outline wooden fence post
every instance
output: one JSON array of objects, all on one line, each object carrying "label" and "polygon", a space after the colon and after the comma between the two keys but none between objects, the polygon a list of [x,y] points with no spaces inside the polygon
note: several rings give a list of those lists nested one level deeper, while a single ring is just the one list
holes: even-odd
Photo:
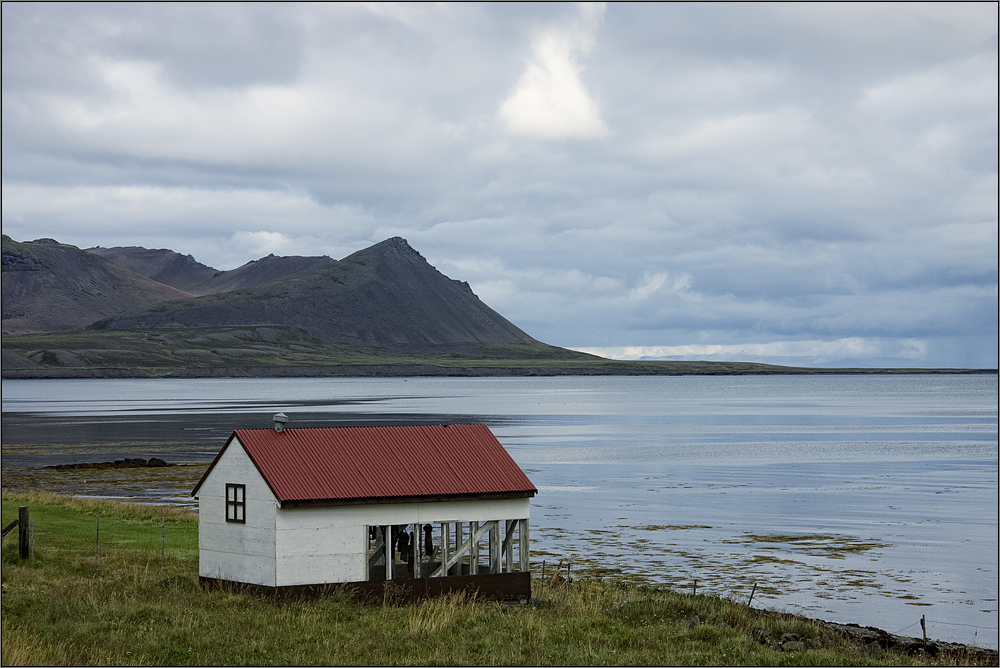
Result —
[{"label": "wooden fence post", "polygon": [[29,508],[26,506],[19,507],[18,516],[19,557],[26,560],[29,556],[29,539],[30,535],[29,516]]}]

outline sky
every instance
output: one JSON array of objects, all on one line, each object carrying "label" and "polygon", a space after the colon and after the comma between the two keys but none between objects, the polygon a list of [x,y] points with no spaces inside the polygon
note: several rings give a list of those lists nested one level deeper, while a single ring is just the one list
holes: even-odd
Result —
[{"label": "sky", "polygon": [[305,4],[2,4],[2,228],[18,242],[48,237],[79,246],[170,248],[221,270],[270,254],[344,256],[395,235],[403,237],[443,274],[468,282],[483,301],[538,340],[617,358],[749,361],[822,367],[998,367],[998,4]]}]

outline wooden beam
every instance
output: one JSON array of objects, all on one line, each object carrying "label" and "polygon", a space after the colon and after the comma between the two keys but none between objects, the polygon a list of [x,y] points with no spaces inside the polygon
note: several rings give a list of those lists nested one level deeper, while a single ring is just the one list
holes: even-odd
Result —
[{"label": "wooden beam", "polygon": [[373,566],[377,565],[380,559],[384,556],[384,552],[379,552],[384,542],[384,536],[381,535],[381,528],[379,527],[376,532],[376,541],[374,553],[368,558],[367,567],[369,572],[366,573],[366,579],[370,579],[370,571]]},{"label": "wooden beam", "polygon": [[[486,532],[490,529],[491,525],[496,525],[499,521],[482,522],[482,526],[477,528],[478,523],[471,523],[474,530],[470,532],[470,538],[463,544],[448,558],[447,562],[442,562],[442,566],[431,574],[431,577],[436,577],[440,569],[446,571],[452,566],[456,564],[467,552],[471,555],[478,542]],[[472,563],[475,564],[475,559]]]},{"label": "wooden beam", "polygon": [[505,568],[506,572],[512,572],[512,553],[513,551],[512,542],[514,527],[516,526],[517,520],[506,520],[506,531],[502,547],[505,557]]}]

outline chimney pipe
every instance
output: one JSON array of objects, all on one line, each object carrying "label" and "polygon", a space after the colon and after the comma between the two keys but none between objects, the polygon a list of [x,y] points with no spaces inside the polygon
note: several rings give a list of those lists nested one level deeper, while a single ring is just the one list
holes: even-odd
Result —
[{"label": "chimney pipe", "polygon": [[279,412],[273,416],[274,428],[279,433],[284,431],[285,425],[288,421],[288,417],[283,413]]}]

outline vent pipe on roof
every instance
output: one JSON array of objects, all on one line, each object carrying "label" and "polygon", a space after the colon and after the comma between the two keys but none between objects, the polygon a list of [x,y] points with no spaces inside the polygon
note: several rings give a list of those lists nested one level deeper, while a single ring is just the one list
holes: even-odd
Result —
[{"label": "vent pipe on roof", "polygon": [[273,416],[274,428],[279,433],[284,431],[285,425],[288,421],[288,417],[283,413],[279,412]]}]

